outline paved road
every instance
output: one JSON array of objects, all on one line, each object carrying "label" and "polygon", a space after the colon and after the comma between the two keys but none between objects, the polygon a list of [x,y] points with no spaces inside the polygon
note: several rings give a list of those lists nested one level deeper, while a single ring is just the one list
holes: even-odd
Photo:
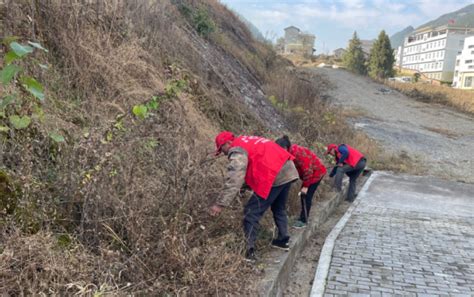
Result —
[{"label": "paved road", "polygon": [[474,155],[469,152],[474,152],[474,117],[454,111],[446,107],[418,102],[395,91],[388,94],[384,94],[378,90],[384,86],[376,83],[365,77],[358,76],[343,70],[317,68],[313,71],[324,74],[335,87],[329,93],[336,103],[361,111],[362,116],[354,119],[354,124],[365,131],[368,135],[382,142],[387,149],[399,153],[405,150],[410,155],[422,156],[428,165],[431,174],[474,183]]},{"label": "paved road", "polygon": [[474,185],[439,180],[427,177],[398,176],[382,173],[375,176],[365,192],[358,197],[358,203],[346,225],[336,240],[325,292],[325,296],[419,296],[474,296]]}]

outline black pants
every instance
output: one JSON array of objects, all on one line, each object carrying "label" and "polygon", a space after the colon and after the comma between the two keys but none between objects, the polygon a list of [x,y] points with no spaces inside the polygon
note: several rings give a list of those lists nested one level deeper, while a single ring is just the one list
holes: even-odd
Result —
[{"label": "black pants", "polygon": [[356,185],[356,181],[357,179],[363,171],[366,165],[366,159],[362,158],[356,165],[354,168],[346,164],[343,166],[337,168],[335,178],[335,185],[337,190],[340,191],[342,190],[342,183],[343,175],[346,174],[349,178],[349,187],[346,200],[351,202],[355,199]]},{"label": "black pants", "polygon": [[247,241],[247,249],[254,248],[259,228],[259,222],[267,209],[271,208],[274,220],[278,230],[278,235],[277,239],[282,240],[289,240],[288,229],[288,222],[286,210],[287,199],[291,184],[291,182],[280,186],[274,187],[273,186],[267,199],[263,199],[254,193],[248,201],[244,208],[244,214],[243,225],[244,231]]},{"label": "black pants", "polygon": [[317,182],[310,185],[306,194],[301,194],[300,198],[301,200],[301,211],[299,220],[305,223],[307,223],[309,216],[310,211],[312,204],[312,200],[315,193],[322,179]]}]

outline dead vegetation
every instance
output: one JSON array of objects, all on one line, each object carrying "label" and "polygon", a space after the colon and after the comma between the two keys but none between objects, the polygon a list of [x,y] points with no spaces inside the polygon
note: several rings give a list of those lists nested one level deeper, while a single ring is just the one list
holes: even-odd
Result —
[{"label": "dead vegetation", "polygon": [[428,103],[436,103],[446,105],[467,113],[474,114],[474,92],[471,90],[464,90],[456,89],[446,86],[433,85],[424,83],[410,83],[386,82],[389,86],[399,91],[408,96],[420,101]]},{"label": "dead vegetation", "polygon": [[[228,129],[238,133],[274,135],[295,131],[294,139],[314,148],[320,153],[327,142],[355,143],[365,151],[371,160],[377,153],[375,144],[342,124],[338,114],[331,110],[323,94],[328,85],[322,78],[296,72],[287,62],[276,57],[270,48],[253,40],[245,26],[222,5],[214,1],[82,1],[78,0],[12,1],[1,3],[4,31],[1,35],[13,35],[42,42],[50,51],[46,58],[50,71],[36,73],[45,86],[47,98],[43,106],[44,120],[35,121],[29,129],[0,134],[0,291],[9,295],[133,294],[211,295],[252,294],[252,288],[242,286],[242,279],[252,278],[256,271],[242,262],[241,206],[232,207],[216,220],[208,218],[207,208],[219,195],[224,180],[225,160],[213,158],[213,138],[220,129]],[[202,37],[190,19],[183,17],[183,5],[191,12],[199,10],[215,24],[215,30]],[[133,107],[150,101],[154,97],[159,98],[159,107],[142,120],[131,113]],[[48,131],[53,128],[65,136],[65,142],[56,144],[48,136]],[[267,102],[261,88],[263,83],[270,100],[275,106]],[[288,125],[284,125],[282,114],[288,119]],[[259,245],[267,242],[263,236]]]}]

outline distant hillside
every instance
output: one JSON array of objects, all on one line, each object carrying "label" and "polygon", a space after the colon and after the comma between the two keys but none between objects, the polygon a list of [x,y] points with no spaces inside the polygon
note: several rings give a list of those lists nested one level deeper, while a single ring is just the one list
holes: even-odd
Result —
[{"label": "distant hillside", "polygon": [[[444,25],[449,24],[454,26],[465,27],[474,27],[474,3],[465,7],[454,12],[448,13],[441,16],[434,20],[428,22],[416,28],[418,29],[425,27],[435,27]],[[403,44],[405,38],[416,29],[411,26],[409,26],[404,29],[392,35],[390,38],[392,48],[396,49],[399,46]]]},{"label": "distant hillside", "polygon": [[396,49],[403,44],[405,38],[415,30],[412,26],[409,26],[404,29],[394,34],[390,37],[390,40],[392,48]]},{"label": "distant hillside", "polygon": [[470,27],[474,27],[474,3],[452,13],[445,14],[434,20],[426,23],[418,27],[419,28],[425,27],[429,26],[434,27],[447,24],[451,22],[454,24],[451,25],[464,27],[465,26]]}]

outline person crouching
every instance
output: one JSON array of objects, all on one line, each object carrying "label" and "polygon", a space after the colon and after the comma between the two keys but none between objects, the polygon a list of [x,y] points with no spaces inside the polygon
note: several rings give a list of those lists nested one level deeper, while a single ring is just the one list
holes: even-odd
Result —
[{"label": "person crouching", "polygon": [[276,143],[288,151],[292,155],[295,157],[294,162],[300,178],[302,181],[302,186],[300,191],[301,207],[301,212],[299,218],[293,226],[296,228],[304,228],[307,224],[312,203],[313,197],[320,183],[327,172],[326,168],[323,163],[314,152],[313,152],[308,148],[291,143],[288,137],[286,135],[276,140]]},{"label": "person crouching", "polygon": [[211,206],[209,210],[212,216],[217,216],[223,209],[231,203],[245,182],[254,191],[244,208],[243,227],[247,242],[246,259],[252,262],[256,260],[255,251],[255,244],[259,227],[259,222],[267,209],[271,208],[274,220],[278,230],[278,237],[272,240],[272,246],[286,250],[289,250],[289,243],[288,222],[286,210],[287,199],[291,183],[298,179],[298,173],[293,162],[293,156],[272,141],[258,136],[241,136],[235,137],[231,132],[223,131],[217,135],[215,140],[216,146],[216,156],[222,152],[227,156],[230,162],[227,168],[227,177],[222,195],[218,202]]}]

